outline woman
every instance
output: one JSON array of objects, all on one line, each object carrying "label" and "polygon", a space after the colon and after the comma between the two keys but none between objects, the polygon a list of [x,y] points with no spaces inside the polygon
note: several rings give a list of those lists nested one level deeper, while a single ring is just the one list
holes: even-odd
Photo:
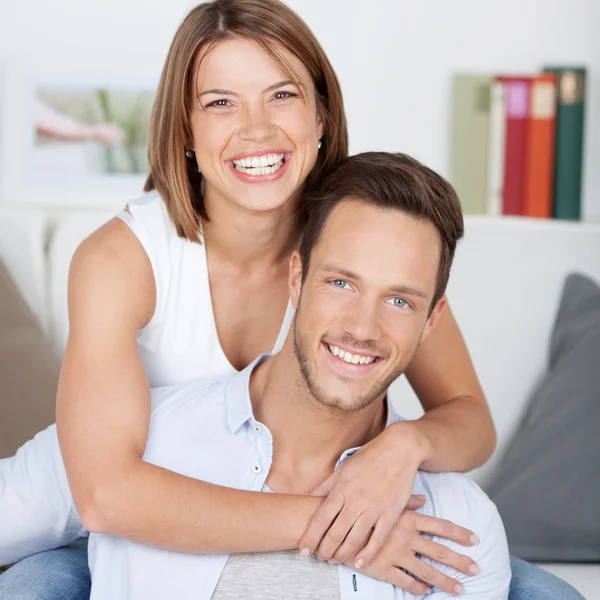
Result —
[{"label": "woman", "polygon": [[[220,488],[142,462],[150,416],[149,389],[244,367],[260,353],[277,350],[292,318],[287,295],[288,260],[302,233],[301,194],[347,153],[346,123],[338,80],[321,48],[301,19],[278,0],[219,0],[193,9],[176,33],[164,68],[153,113],[150,142],[150,172],[144,196],[82,243],[72,261],[69,286],[70,333],[59,385],[57,412],[58,434],[73,496],[82,522],[89,529],[183,552],[257,551],[281,548],[281,533],[292,518],[306,518],[307,498],[258,494]],[[494,450],[495,434],[486,403],[452,313],[447,309],[436,330],[419,350],[407,375],[427,414],[419,421],[396,424],[360,451],[315,492],[327,496],[298,546],[325,559],[344,560],[338,545],[350,530],[358,534],[358,517],[365,511],[377,516],[366,524],[375,531],[357,559],[367,565],[408,503],[417,467],[437,471],[466,471],[484,462]],[[76,594],[72,579],[56,581],[56,568],[71,575],[86,559],[82,548],[38,554],[12,568],[4,577],[35,573],[35,586],[45,593],[20,598],[86,597],[85,567],[79,572]],[[413,526],[398,564],[424,580],[456,595],[453,580],[411,563],[423,537]],[[380,576],[414,593],[425,593],[427,586],[397,569]],[[469,532],[439,524],[429,532],[469,545]],[[476,566],[449,551],[443,561],[468,574]]]}]

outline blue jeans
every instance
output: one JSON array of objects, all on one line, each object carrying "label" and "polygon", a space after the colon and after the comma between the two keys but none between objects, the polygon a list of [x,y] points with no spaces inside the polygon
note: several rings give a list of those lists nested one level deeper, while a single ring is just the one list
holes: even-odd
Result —
[{"label": "blue jeans", "polygon": [[35,554],[19,562],[0,576],[0,600],[89,600],[91,584],[87,558],[87,539],[83,539],[62,548]]},{"label": "blue jeans", "polygon": [[[90,588],[90,577],[87,562],[87,540],[81,540],[69,546],[55,550],[43,552],[24,559],[0,576],[0,599],[5,600],[89,600]],[[577,591],[564,581],[529,563],[514,557],[510,559],[513,574],[510,589],[509,600],[585,600]]]},{"label": "blue jeans", "polygon": [[586,600],[583,596],[570,585],[563,580],[527,562],[515,557],[511,557],[511,562],[512,576],[509,595],[509,600]]}]

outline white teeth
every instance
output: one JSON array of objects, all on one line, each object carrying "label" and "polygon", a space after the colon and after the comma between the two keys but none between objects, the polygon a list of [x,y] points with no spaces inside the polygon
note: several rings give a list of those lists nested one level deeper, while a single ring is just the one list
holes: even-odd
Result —
[{"label": "white teeth", "polygon": [[248,172],[252,174],[268,174],[261,171],[261,169],[275,167],[275,171],[282,166],[285,155],[283,154],[270,154],[268,155],[257,156],[239,159],[233,161],[234,167],[238,170],[244,172]]},{"label": "white teeth", "polygon": [[275,172],[279,170],[283,165],[283,160],[280,161],[271,166],[244,166],[249,163],[253,165],[254,159],[244,159],[241,161],[234,161],[234,168],[238,171],[252,175],[258,176],[259,175],[267,175]]},{"label": "white teeth", "polygon": [[375,357],[371,357],[358,355],[354,355],[347,351],[345,351],[336,346],[328,345],[329,350],[332,355],[336,356],[341,359],[348,363],[357,364],[363,364],[367,365],[372,363],[375,361]]}]

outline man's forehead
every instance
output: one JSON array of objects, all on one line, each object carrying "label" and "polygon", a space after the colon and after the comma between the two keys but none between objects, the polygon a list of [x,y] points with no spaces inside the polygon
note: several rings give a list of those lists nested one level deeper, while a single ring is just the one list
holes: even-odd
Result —
[{"label": "man's forehead", "polygon": [[358,199],[344,199],[332,210],[322,232],[314,257],[319,265],[335,265],[349,272],[355,272],[363,278],[376,275],[384,276],[393,285],[407,283],[396,279],[410,277],[419,288],[435,288],[441,248],[439,233],[433,224],[426,220],[395,209],[382,208]]}]

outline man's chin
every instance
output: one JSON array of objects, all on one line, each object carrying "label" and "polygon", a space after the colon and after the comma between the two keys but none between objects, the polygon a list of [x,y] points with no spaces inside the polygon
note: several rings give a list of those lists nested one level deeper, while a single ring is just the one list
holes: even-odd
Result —
[{"label": "man's chin", "polygon": [[320,393],[315,394],[315,400],[324,407],[337,411],[351,413],[359,411],[370,405],[373,402],[374,398],[367,396],[354,393],[350,394],[342,392],[333,392],[331,389],[325,392],[323,387],[319,387]]}]

